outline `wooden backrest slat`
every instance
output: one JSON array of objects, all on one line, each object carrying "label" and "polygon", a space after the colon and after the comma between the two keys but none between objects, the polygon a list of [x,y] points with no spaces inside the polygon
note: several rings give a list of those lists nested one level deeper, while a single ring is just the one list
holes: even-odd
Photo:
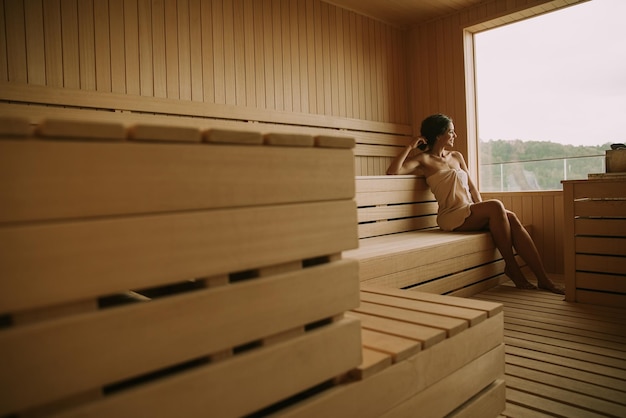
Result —
[{"label": "wooden backrest slat", "polygon": [[437,212],[438,207],[436,202],[422,202],[418,203],[414,203],[398,205],[363,207],[359,208],[358,215],[358,222],[372,222],[384,220],[392,220],[425,216],[430,216]]},{"label": "wooden backrest slat", "polygon": [[356,176],[356,201],[358,209],[359,233],[359,239],[437,227],[436,220],[438,205],[424,178],[419,176],[411,175],[407,176]]}]

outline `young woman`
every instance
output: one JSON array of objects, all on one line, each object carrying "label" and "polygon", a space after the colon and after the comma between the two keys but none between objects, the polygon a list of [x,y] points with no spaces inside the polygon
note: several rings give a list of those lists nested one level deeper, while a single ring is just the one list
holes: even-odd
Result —
[{"label": "young woman", "polygon": [[[421,126],[421,136],[413,140],[393,161],[386,172],[391,175],[414,174],[423,174],[439,205],[437,222],[441,229],[448,231],[474,231],[488,229],[505,262],[505,273],[518,288],[527,289],[541,288],[564,295],[564,289],[554,284],[547,275],[535,245],[530,236],[514,213],[505,209],[499,200],[489,200],[483,201],[480,194],[469,176],[467,166],[461,153],[447,149],[453,147],[456,136],[452,119],[442,113],[425,118]],[[523,274],[514,257],[514,248],[527,263],[538,280],[537,286],[530,283]]]}]

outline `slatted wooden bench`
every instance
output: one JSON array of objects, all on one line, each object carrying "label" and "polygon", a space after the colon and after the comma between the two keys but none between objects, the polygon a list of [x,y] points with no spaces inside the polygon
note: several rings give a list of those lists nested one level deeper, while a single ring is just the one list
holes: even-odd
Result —
[{"label": "slatted wooden bench", "polygon": [[34,131],[28,122],[2,120],[0,124],[0,390],[0,416],[195,416],[245,416],[312,387],[338,379],[361,364],[360,321],[344,316],[344,312],[359,305],[358,262],[341,259],[341,251],[357,246],[352,141],[338,138],[234,132],[163,127],[157,130],[139,125],[129,129],[117,124],[43,121]]},{"label": "slatted wooden bench", "polygon": [[423,177],[410,176],[365,176],[356,178],[356,201],[358,208],[358,220],[359,248],[345,252],[347,257],[359,260],[361,284],[422,291],[432,293],[469,296],[495,286],[506,280],[503,275],[504,263],[488,232],[446,232],[439,229],[436,223],[437,203]]},{"label": "slatted wooden bench", "polygon": [[500,304],[447,296],[379,287],[362,287],[361,292],[361,305],[345,315],[360,320],[362,325],[363,363],[349,375],[354,379],[330,388],[279,411],[275,416],[292,418],[313,417],[497,417],[505,408],[503,323],[502,308]]},{"label": "slatted wooden bench", "polygon": [[14,119],[0,124],[0,208],[0,355],[0,414],[39,414],[59,416],[307,416],[409,417],[419,410],[426,416],[497,416],[504,408],[502,313],[501,305],[432,294],[358,284],[358,263],[345,254],[359,244],[354,196],[352,142],[341,138],[278,134],[270,135],[239,131],[185,129],[181,127],[78,123],[43,121],[34,132],[29,123]]}]

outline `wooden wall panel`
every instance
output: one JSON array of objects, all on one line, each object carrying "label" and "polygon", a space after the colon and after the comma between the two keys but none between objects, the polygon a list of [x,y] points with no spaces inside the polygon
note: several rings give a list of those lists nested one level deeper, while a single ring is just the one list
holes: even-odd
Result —
[{"label": "wooden wall panel", "polygon": [[407,32],[318,0],[153,0],[14,0],[2,2],[0,50],[0,80],[18,84],[33,84],[110,93],[134,95],[330,116],[407,125],[409,121],[408,86],[405,49]]},{"label": "wooden wall panel", "polygon": [[563,240],[563,195],[561,191],[524,192],[482,193],[483,199],[497,199],[502,201],[507,209],[511,210],[517,214],[523,224],[531,225],[531,234],[542,258],[546,269],[549,273],[562,274],[564,269]]},{"label": "wooden wall panel", "polygon": [[43,23],[43,12],[41,0],[27,0],[24,4],[25,28],[27,35],[26,39],[27,69],[27,81],[32,84],[45,85],[46,79],[44,70],[45,66],[44,40]]}]

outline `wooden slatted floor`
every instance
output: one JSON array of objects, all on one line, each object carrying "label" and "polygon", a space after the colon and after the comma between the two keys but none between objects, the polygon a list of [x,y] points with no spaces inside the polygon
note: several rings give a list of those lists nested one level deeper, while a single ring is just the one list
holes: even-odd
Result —
[{"label": "wooden slatted floor", "polygon": [[474,299],[499,302],[504,305],[504,312],[506,355],[506,409],[501,416],[514,417],[626,417],[626,309],[622,309],[565,302],[564,297],[543,291],[518,290],[509,282],[474,296]]}]

